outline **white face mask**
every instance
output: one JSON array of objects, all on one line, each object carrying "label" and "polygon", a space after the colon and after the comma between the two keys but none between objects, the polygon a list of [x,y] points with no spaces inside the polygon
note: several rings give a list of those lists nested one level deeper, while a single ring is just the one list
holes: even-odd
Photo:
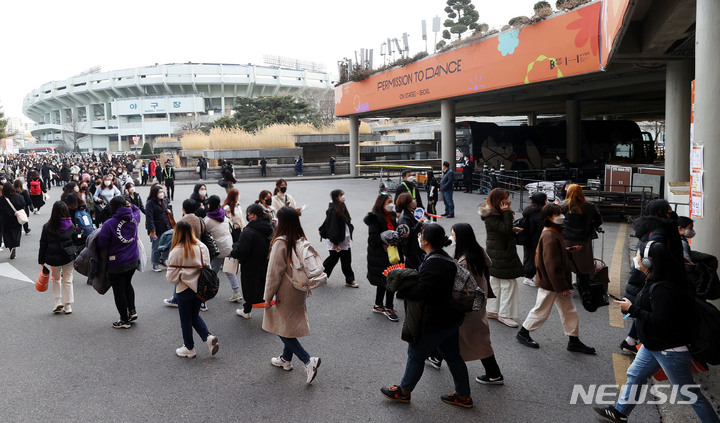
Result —
[{"label": "white face mask", "polygon": [[407,178],[407,181],[410,182],[414,182],[416,181],[416,177],[415,176],[411,176]]},{"label": "white face mask", "polygon": [[386,211],[390,212],[394,212],[395,210],[395,205],[392,203],[385,205],[385,207]]},{"label": "white face mask", "polygon": [[135,193],[135,187],[131,187],[127,190],[131,193]]},{"label": "white face mask", "polygon": [[421,248],[422,248],[422,236],[420,235],[418,235],[418,243]]},{"label": "white face mask", "polygon": [[684,232],[684,236],[689,239],[693,238],[696,234],[696,231],[693,229],[686,229]]},{"label": "white face mask", "polygon": [[553,218],[553,223],[557,224],[558,225],[563,225],[565,220],[565,216],[561,214]]},{"label": "white face mask", "polygon": [[344,203],[345,201],[345,197],[346,196],[342,195],[338,198],[341,203]]},{"label": "white face mask", "polygon": [[449,245],[454,246],[456,245],[456,240],[454,236],[451,236],[451,244]]},{"label": "white face mask", "polygon": [[639,260],[637,256],[634,256],[633,259],[633,265],[635,269],[640,270],[641,270],[641,265]]},{"label": "white face mask", "polygon": [[76,186],[73,188],[74,192],[79,192],[79,187]]},{"label": "white face mask", "polygon": [[161,192],[159,194],[158,192],[157,198],[161,200],[165,198],[165,194]]},{"label": "white face mask", "polygon": [[199,195],[204,197],[205,195],[206,197],[207,191],[205,190],[199,190],[198,193]]},{"label": "white face mask", "polygon": [[106,186],[110,186],[111,185],[111,181],[104,181],[104,185]]}]

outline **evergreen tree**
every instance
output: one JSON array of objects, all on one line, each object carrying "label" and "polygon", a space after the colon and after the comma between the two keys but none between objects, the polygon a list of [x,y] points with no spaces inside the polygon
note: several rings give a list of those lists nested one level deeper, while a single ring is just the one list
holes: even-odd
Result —
[{"label": "evergreen tree", "polygon": [[256,98],[238,97],[235,104],[233,116],[220,118],[214,123],[212,127],[233,128],[239,128],[249,132],[255,132],[261,128],[275,124],[285,124],[308,123],[318,126],[321,120],[320,114],[306,102],[289,96],[269,96]]},{"label": "evergreen tree", "polygon": [[469,30],[476,31],[480,29],[478,24],[479,14],[472,3],[472,0],[447,0],[447,5],[444,10],[448,15],[448,19],[444,22],[444,26],[449,29],[443,30],[443,39],[451,40],[452,34],[457,34],[457,39],[461,38],[463,34]]}]

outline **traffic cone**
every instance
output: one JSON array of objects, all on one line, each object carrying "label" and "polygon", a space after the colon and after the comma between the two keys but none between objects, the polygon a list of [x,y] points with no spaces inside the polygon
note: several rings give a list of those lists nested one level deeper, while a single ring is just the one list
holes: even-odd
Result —
[{"label": "traffic cone", "polygon": [[50,270],[45,266],[43,266],[36,280],[35,285],[36,291],[43,292],[47,290],[50,276]]}]

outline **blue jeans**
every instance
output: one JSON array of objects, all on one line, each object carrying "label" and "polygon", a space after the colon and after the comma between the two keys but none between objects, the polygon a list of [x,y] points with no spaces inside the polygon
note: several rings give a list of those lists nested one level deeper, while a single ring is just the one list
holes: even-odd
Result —
[{"label": "blue jeans", "polygon": [[[222,268],[224,261],[224,257],[216,257],[211,260],[211,266],[212,270],[219,274]],[[224,272],[227,277],[230,283],[232,289],[234,293],[239,293],[239,287],[236,275],[232,273]]]},{"label": "blue jeans", "polygon": [[442,193],[444,201],[445,207],[445,213],[454,215],[453,191],[443,191]]},{"label": "blue jeans", "polygon": [[151,263],[156,266],[159,262],[161,253],[158,249],[158,248],[160,244],[160,238],[161,234],[157,234],[157,238],[156,239],[151,241]]},{"label": "blue jeans", "polygon": [[422,334],[415,344],[408,347],[408,357],[405,371],[400,385],[405,391],[412,392],[423,374],[426,358],[438,349],[446,361],[454,381],[456,394],[464,397],[470,395],[469,377],[466,365],[459,352],[459,328],[462,322],[454,326],[434,332]]},{"label": "blue jeans", "polygon": [[[690,352],[654,351],[649,350],[643,345],[638,352],[633,362],[627,371],[628,380],[616,404],[616,409],[625,415],[629,415],[632,411],[643,387],[647,383],[647,379],[662,367],[672,384],[682,387],[686,385],[695,385],[691,370],[692,358]],[[716,423],[720,421],[712,406],[697,386],[686,390],[697,396],[697,400],[691,405],[702,423],[712,422]],[[683,400],[688,401],[681,388],[678,393]],[[632,386],[634,390],[634,401],[629,400]]]},{"label": "blue jeans", "polygon": [[287,338],[279,336],[284,344],[284,348],[281,357],[286,361],[290,362],[294,354],[296,356],[304,363],[306,364],[310,361],[310,356],[300,343],[297,338]]},{"label": "blue jeans", "polygon": [[204,342],[210,334],[204,321],[199,315],[201,301],[190,288],[188,288],[183,291],[176,294],[184,346],[191,351],[194,347],[193,332],[192,334],[193,327]]}]

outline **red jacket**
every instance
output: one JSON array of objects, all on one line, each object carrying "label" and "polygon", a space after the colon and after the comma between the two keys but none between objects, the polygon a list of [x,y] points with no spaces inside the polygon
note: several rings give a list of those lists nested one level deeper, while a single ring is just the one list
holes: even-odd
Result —
[{"label": "red jacket", "polygon": [[156,169],[157,165],[155,161],[153,159],[149,164],[149,173],[152,177],[156,176]]}]

